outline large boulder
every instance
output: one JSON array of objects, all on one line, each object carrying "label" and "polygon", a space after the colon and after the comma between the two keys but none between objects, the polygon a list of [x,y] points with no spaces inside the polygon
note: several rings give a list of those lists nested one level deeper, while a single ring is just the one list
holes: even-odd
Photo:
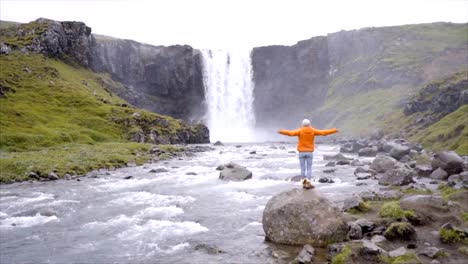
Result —
[{"label": "large boulder", "polygon": [[384,155],[377,155],[377,156],[373,161],[370,167],[373,170],[379,173],[383,173],[387,171],[395,168],[397,164],[397,160],[394,159],[394,158]]},{"label": "large boulder", "polygon": [[448,175],[451,175],[459,173],[463,171],[463,160],[458,154],[453,151],[445,151],[447,152],[442,152],[435,154],[431,164],[433,169],[441,168],[442,169],[448,173]]},{"label": "large boulder", "polygon": [[410,148],[397,143],[393,143],[390,152],[389,151],[390,156],[398,160],[399,160],[406,155],[408,155],[410,151]]},{"label": "large boulder", "polygon": [[232,163],[227,164],[224,168],[220,173],[219,178],[223,180],[230,181],[242,181],[253,178],[252,177],[252,172],[247,169],[246,168],[235,163],[230,162]]},{"label": "large boulder", "polygon": [[413,176],[413,171],[402,167],[401,168],[397,168],[392,170],[386,171],[384,174],[378,175],[378,180],[379,184],[383,185],[387,185],[400,186],[407,185],[411,183],[414,183]]},{"label": "large boulder", "polygon": [[439,220],[443,215],[449,211],[444,201],[441,196],[425,195],[414,195],[405,198],[400,201],[400,207],[405,210],[410,210],[414,211],[417,215],[423,222],[427,222]]},{"label": "large boulder", "polygon": [[341,212],[331,204],[328,200],[324,198],[315,190],[294,189],[279,194],[270,199],[267,204],[263,213],[263,228],[266,234],[266,238],[273,242],[292,245],[300,245],[309,244],[313,246],[324,246],[333,241],[337,242],[346,239],[348,228]]},{"label": "large boulder", "polygon": [[439,180],[443,181],[448,179],[448,173],[440,167],[436,169],[436,170],[431,173],[430,178],[432,179]]},{"label": "large boulder", "polygon": [[378,150],[377,147],[373,146],[374,147],[366,147],[359,150],[358,153],[359,156],[371,157],[375,157],[377,153]]}]

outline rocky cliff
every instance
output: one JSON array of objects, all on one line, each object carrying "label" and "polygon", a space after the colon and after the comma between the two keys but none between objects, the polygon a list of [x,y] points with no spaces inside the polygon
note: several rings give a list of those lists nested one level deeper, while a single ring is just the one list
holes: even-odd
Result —
[{"label": "rocky cliff", "polygon": [[118,87],[108,86],[108,88],[134,105],[155,112],[186,120],[199,120],[202,115],[203,109],[201,103],[204,99],[204,93],[201,54],[189,46],[171,46],[167,47],[147,45],[133,41],[113,38],[91,34],[91,28],[80,22],[60,22],[41,18],[30,23],[13,25],[1,30],[2,40],[1,54],[13,49],[20,49],[24,53],[31,52],[44,54],[50,57],[58,58],[66,62],[90,68],[97,72],[105,72],[110,73],[113,79],[125,85],[124,90]]},{"label": "rocky cliff", "polygon": [[426,82],[449,75],[467,68],[466,59],[468,55],[468,47],[467,24],[432,23],[426,24],[364,29],[340,32],[329,34],[325,37],[315,37],[292,46],[274,46],[254,48],[252,59],[255,82],[255,104],[258,126],[272,126],[277,128],[283,126],[297,126],[302,117],[311,117],[314,126],[340,126],[342,132],[355,135],[368,132],[385,121],[387,116],[393,112],[403,108],[408,97],[419,90]]}]

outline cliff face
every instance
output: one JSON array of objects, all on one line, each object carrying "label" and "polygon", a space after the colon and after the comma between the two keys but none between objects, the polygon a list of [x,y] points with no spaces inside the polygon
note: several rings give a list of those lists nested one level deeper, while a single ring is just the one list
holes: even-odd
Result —
[{"label": "cliff face", "polygon": [[261,127],[273,127],[278,126],[279,120],[282,125],[289,126],[297,125],[299,119],[306,117],[310,110],[322,105],[326,97],[329,80],[329,75],[330,65],[329,61],[327,39],[324,37],[318,37],[309,40],[300,42],[293,46],[274,46],[255,48],[252,54],[252,63],[254,72],[254,76],[255,87],[254,91],[255,103],[255,109],[257,120],[257,125]]},{"label": "cliff face", "polygon": [[354,135],[368,132],[386,120],[386,116],[402,109],[408,97],[419,90],[424,83],[467,69],[466,59],[468,55],[468,47],[467,24],[433,23],[427,24],[364,29],[338,32],[322,37],[315,37],[292,46],[275,46],[254,48],[252,59],[255,82],[255,108],[259,127],[270,127],[297,126],[303,117],[311,118],[313,124],[319,127],[328,126],[340,126],[343,132]]},{"label": "cliff face", "polygon": [[204,99],[204,93],[201,54],[189,46],[175,46],[165,47],[148,45],[129,40],[116,39],[102,36],[96,36],[95,55],[91,67],[94,71],[103,72],[109,72],[114,79],[127,85],[132,92],[118,92],[118,94],[134,105],[155,112],[183,119],[196,118],[201,116],[203,111],[201,103]]},{"label": "cliff face", "polygon": [[24,53],[31,52],[44,54],[50,57],[58,58],[66,62],[83,66],[98,72],[109,72],[113,79],[124,84],[126,89],[115,89],[111,86],[106,87],[137,107],[186,120],[193,119],[200,119],[203,113],[202,103],[204,99],[204,92],[201,54],[189,46],[172,46],[166,47],[148,45],[129,40],[118,39],[91,34],[91,28],[80,22],[61,22],[45,19],[39,19],[27,24],[18,24],[1,31],[2,41],[1,53],[8,52],[12,49],[20,49]]}]

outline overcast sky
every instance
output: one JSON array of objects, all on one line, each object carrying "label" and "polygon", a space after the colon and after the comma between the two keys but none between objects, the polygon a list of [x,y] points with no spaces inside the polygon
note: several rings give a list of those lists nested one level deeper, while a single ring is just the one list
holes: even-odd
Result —
[{"label": "overcast sky", "polygon": [[63,21],[75,20],[84,22],[91,27],[94,33],[129,39],[157,45],[188,44],[198,48],[230,48],[240,46],[250,47],[276,44],[291,45],[301,40],[342,30],[356,29],[360,28],[443,21],[461,23],[468,23],[468,0],[307,0],[289,0],[285,1],[267,0],[116,0],[58,0],[52,1],[0,0],[0,20],[27,22],[43,17]]}]

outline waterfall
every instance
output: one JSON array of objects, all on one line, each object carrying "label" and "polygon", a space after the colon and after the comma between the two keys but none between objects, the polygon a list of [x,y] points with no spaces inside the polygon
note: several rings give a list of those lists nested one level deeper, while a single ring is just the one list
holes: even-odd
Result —
[{"label": "waterfall", "polygon": [[210,130],[210,137],[211,141],[236,142],[249,142],[254,141],[254,137],[255,115],[253,107],[253,90],[254,86],[252,78],[252,67],[251,63],[250,50],[238,51],[203,50],[204,76],[205,89],[206,113],[205,119]]}]

